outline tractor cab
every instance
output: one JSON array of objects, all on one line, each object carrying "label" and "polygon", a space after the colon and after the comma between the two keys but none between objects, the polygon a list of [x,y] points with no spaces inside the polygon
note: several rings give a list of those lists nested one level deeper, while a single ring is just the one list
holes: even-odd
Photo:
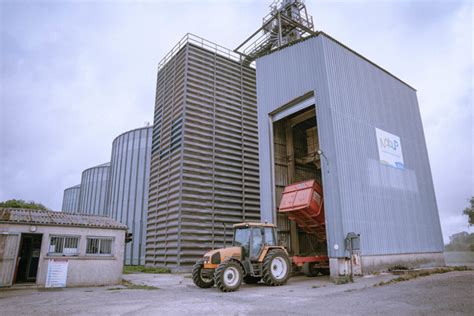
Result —
[{"label": "tractor cab", "polygon": [[270,246],[276,246],[276,236],[275,227],[273,224],[251,223],[243,223],[234,225],[234,232],[233,247],[242,247],[242,260],[249,259],[252,261],[258,260],[264,248]]}]

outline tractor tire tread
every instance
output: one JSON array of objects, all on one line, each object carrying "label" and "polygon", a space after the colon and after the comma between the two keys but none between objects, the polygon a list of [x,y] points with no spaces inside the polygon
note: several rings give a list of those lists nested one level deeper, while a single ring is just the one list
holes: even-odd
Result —
[{"label": "tractor tire tread", "polygon": [[223,274],[229,264],[234,265],[239,269],[241,280],[242,278],[242,274],[243,274],[241,266],[237,263],[229,260],[225,261],[218,265],[215,271],[214,276],[214,284],[215,282],[217,288],[223,292],[231,292],[235,291],[239,289],[240,285],[235,288],[228,288],[225,284],[223,278],[224,280],[224,278]]},{"label": "tractor tire tread", "polygon": [[[288,256],[286,252],[280,249],[269,250],[263,261],[262,270],[262,279],[264,283],[270,286],[280,286],[285,284],[289,278],[291,271],[291,267]],[[271,266],[272,260],[278,256],[282,257],[286,260],[288,270],[286,278],[280,281],[276,280],[272,277]]]},{"label": "tractor tire tread", "polygon": [[200,260],[193,265],[192,272],[192,278],[195,285],[201,288],[209,288],[213,286],[214,284],[214,279],[213,279],[209,282],[205,282],[201,277],[201,271],[203,267],[204,261]]}]

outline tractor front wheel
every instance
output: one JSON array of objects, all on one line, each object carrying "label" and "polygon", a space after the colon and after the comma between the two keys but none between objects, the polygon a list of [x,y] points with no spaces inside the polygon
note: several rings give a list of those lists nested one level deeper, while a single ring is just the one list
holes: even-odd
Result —
[{"label": "tractor front wheel", "polygon": [[263,276],[263,280],[267,285],[274,286],[279,286],[285,284],[289,278],[290,274],[290,261],[286,252],[280,249],[269,250],[264,259],[262,272]]},{"label": "tractor front wheel", "polygon": [[193,267],[192,272],[192,278],[195,285],[201,288],[209,288],[213,286],[214,282],[213,278],[208,278],[204,276],[202,272],[204,264],[203,260],[199,260]]},{"label": "tractor front wheel", "polygon": [[220,264],[219,264],[215,271],[214,278],[216,286],[223,292],[230,292],[238,290],[242,282],[243,276],[243,272],[240,264],[234,261],[226,261]]}]

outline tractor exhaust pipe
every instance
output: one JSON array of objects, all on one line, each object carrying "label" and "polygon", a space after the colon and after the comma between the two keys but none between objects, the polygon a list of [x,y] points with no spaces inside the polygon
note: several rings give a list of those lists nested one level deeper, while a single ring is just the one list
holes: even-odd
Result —
[{"label": "tractor exhaust pipe", "polygon": [[227,224],[223,223],[224,229],[224,248],[226,248],[226,225]]}]

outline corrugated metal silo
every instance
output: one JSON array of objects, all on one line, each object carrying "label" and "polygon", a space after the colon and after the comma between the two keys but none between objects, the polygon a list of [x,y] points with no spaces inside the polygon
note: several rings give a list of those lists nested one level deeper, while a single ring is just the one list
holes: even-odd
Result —
[{"label": "corrugated metal silo", "polygon": [[62,208],[62,212],[71,213],[77,213],[79,210],[79,204],[80,188],[80,184],[79,184],[64,190]]},{"label": "corrugated metal silo", "polygon": [[[158,69],[151,166],[146,258],[146,264],[168,267],[177,271],[189,270],[206,250],[223,246],[224,236],[224,224],[230,226],[241,221],[258,221],[260,216],[259,201],[259,187],[255,69],[241,63],[240,56],[227,49],[188,33],[161,62]],[[227,229],[227,241],[230,240],[231,229]]]},{"label": "corrugated metal silo", "polygon": [[79,213],[83,214],[98,215],[107,215],[107,198],[108,176],[110,167],[110,163],[106,163],[84,170],[82,174],[79,204]]},{"label": "corrugated metal silo", "polygon": [[112,145],[112,151],[110,167],[108,197],[109,216],[128,226],[130,231],[133,235],[133,241],[127,244],[125,254],[125,264],[138,265],[144,265],[145,253],[146,223],[148,206],[148,195],[152,133],[152,126],[135,129],[124,133],[115,138]]}]

